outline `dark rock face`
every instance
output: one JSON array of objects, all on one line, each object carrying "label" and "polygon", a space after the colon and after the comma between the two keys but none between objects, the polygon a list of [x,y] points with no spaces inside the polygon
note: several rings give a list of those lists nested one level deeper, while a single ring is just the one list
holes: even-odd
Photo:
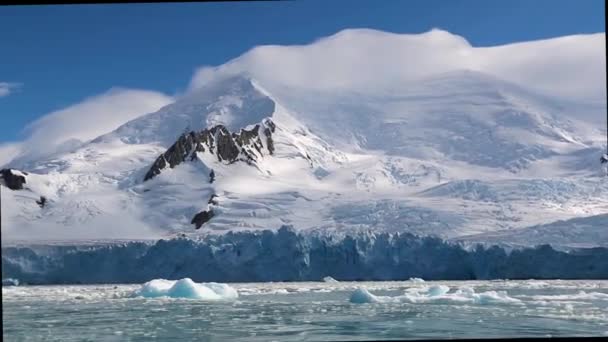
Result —
[{"label": "dark rock face", "polygon": [[217,150],[216,154],[220,162],[225,161],[231,163],[235,161],[239,155],[239,149],[235,141],[228,130],[223,126],[219,126],[218,133],[217,135],[216,133]]},{"label": "dark rock face", "polygon": [[267,147],[270,154],[272,155],[274,151],[274,145],[272,137],[272,133],[274,133],[275,132],[276,126],[271,120],[268,120],[264,123],[268,126],[264,129],[264,133],[266,137]]},{"label": "dark rock face", "polygon": [[41,207],[39,208],[44,208],[45,205],[47,201],[46,197],[42,196],[39,197],[41,198],[37,201],[35,202]]},{"label": "dark rock face", "polygon": [[[211,208],[208,208],[208,210],[205,210],[198,213],[194,216],[191,222],[190,223],[195,225],[195,229],[200,229],[201,226],[207,222],[213,217],[215,216],[215,214]],[[218,197],[217,194],[212,194],[209,200],[208,201],[208,205],[218,205],[218,201],[215,199]]]},{"label": "dark rock face", "polygon": [[203,224],[207,222],[214,216],[214,212],[210,209],[211,210],[202,211],[196,214],[192,220],[191,219],[191,224],[194,224],[196,228],[194,229],[200,229],[200,228]]},{"label": "dark rock face", "polygon": [[[274,153],[274,147],[272,139],[272,133],[276,130],[276,125],[269,119],[265,119],[261,127],[259,124],[250,130],[241,129],[239,133],[231,133],[224,125],[219,125],[197,132],[191,132],[181,135],[178,139],[167,151],[157,158],[150,169],[144,177],[144,181],[148,180],[161,173],[162,170],[167,167],[173,168],[178,165],[187,160],[194,160],[196,156],[195,152],[208,152],[216,156],[220,162],[230,164],[239,161],[243,161],[252,164],[256,162],[257,158],[263,154],[263,147],[262,138],[260,132],[262,131],[265,136],[267,144],[267,149],[269,154]],[[213,182],[215,175],[210,175],[210,182]]]},{"label": "dark rock face", "polygon": [[[23,186],[26,182],[25,176],[20,175],[16,173],[11,169],[2,169],[0,172],[0,178],[7,187],[12,190],[22,190]],[[22,173],[26,175],[26,173]]]}]

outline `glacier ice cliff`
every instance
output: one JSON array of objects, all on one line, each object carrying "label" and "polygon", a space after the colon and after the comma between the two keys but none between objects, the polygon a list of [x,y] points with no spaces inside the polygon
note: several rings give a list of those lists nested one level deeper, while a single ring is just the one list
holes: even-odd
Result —
[{"label": "glacier ice cliff", "polygon": [[608,248],[594,248],[564,251],[556,251],[548,245],[506,251],[499,246],[465,249],[460,245],[446,242],[436,237],[419,237],[411,234],[361,233],[339,237],[326,234],[300,233],[287,225],[277,231],[241,232],[207,236],[199,240],[180,238],[150,242],[128,242],[106,245],[30,245],[2,246],[3,277],[15,278],[26,284],[44,284],[141,283],[157,278],[170,279],[190,278],[196,282],[319,281],[328,275],[340,281],[391,280],[406,280],[414,277],[431,280],[514,279],[608,279]]}]

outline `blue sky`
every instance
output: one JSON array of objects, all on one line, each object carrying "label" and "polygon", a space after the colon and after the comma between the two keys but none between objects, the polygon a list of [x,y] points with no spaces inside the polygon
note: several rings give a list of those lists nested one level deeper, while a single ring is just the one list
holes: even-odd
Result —
[{"label": "blue sky", "polygon": [[[283,2],[81,5],[0,7],[0,143],[24,139],[23,127],[39,117],[115,87],[155,90],[171,95],[185,89],[195,69],[204,65],[220,65],[259,44],[304,44],[346,28],[371,28],[400,33],[419,33],[437,27],[465,37],[473,46],[487,46],[580,33],[605,32],[604,0],[418,0],[346,1],[296,0]],[[20,84],[8,94],[2,91],[2,83]]]}]

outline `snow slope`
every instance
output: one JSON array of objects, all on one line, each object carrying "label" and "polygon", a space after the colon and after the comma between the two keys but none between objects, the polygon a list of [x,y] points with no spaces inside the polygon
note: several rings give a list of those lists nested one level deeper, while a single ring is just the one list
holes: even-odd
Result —
[{"label": "snow slope", "polygon": [[481,242],[487,244],[499,244],[515,246],[522,246],[543,244],[547,243],[556,246],[574,248],[589,248],[597,246],[608,247],[608,229],[608,214],[579,217],[567,220],[562,220],[546,224],[532,226],[524,229],[512,230],[505,230],[461,237],[459,240],[470,242]]},{"label": "snow slope", "polygon": [[[258,79],[259,69],[224,72],[251,56],[254,51],[204,76],[205,83],[156,112],[143,115],[79,147],[31,162],[10,164],[12,168],[29,171],[25,191],[2,190],[3,217],[2,244],[21,241],[151,239],[182,234],[193,236],[239,230],[277,229],[286,223],[300,230],[338,234],[370,229],[379,232],[407,232],[453,239],[474,237],[474,241],[512,241],[517,243],[566,245],[581,242],[586,246],[607,245],[608,235],[601,233],[608,207],[608,184],[598,160],[605,149],[605,102],[553,96],[540,92],[541,87],[508,81],[487,70],[483,72],[455,66],[366,90],[359,85],[305,86],[266,74]],[[188,132],[198,133],[211,130],[199,151],[171,149]],[[154,177],[144,180],[161,155],[177,157],[180,164],[159,167]],[[370,40],[368,31],[346,33],[347,41]],[[432,45],[445,38],[436,32],[416,38]],[[202,213],[212,217],[196,230],[192,219]],[[41,209],[34,201],[43,195],[49,202]],[[571,224],[577,226],[576,234],[564,237]],[[222,157],[224,150],[239,157],[229,160]],[[346,39],[342,32],[330,46]],[[321,48],[328,40],[310,44]],[[269,122],[276,127],[268,134]],[[575,223],[588,217],[583,226]]]}]

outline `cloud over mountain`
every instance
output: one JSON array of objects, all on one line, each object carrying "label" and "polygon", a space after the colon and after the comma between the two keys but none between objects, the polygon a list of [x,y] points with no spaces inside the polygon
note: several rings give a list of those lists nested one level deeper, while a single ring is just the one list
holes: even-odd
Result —
[{"label": "cloud over mountain", "polygon": [[543,93],[580,99],[605,100],[605,33],[570,36],[490,47],[474,47],[464,38],[439,29],[420,34],[397,34],[368,29],[348,29],[305,45],[279,46],[271,45],[255,47],[245,54],[221,66],[200,68],[191,80],[191,88],[197,88],[216,78],[245,73],[258,80],[271,90],[286,86],[319,90],[350,90],[367,93],[391,88],[426,77],[432,74],[461,70],[473,70],[496,76],[505,80],[527,85],[531,89]]},{"label": "cloud over mountain", "polygon": [[[172,98],[159,92],[144,90],[117,88],[113,88],[104,93],[86,98],[80,102],[65,108],[49,113],[28,125],[23,132],[29,137],[22,143],[20,148],[22,155],[28,159],[35,158],[51,153],[69,149],[82,143],[114,130],[119,126],[141,115],[153,112],[172,102]],[[14,151],[16,147],[14,145],[10,151]]]}]

